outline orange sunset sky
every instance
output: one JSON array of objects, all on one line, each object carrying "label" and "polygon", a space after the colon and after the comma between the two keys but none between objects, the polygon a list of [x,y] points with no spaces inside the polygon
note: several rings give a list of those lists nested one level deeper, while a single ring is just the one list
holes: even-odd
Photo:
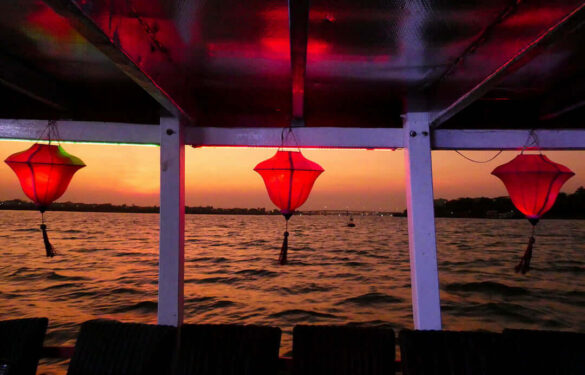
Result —
[{"label": "orange sunset sky", "polygon": [[[368,150],[310,150],[302,150],[305,156],[321,165],[326,170],[317,180],[308,201],[300,209],[333,209],[398,211],[405,209],[404,160],[402,151]],[[81,158],[88,165],[75,175],[67,191],[58,201],[147,205],[159,205],[159,147],[81,144],[62,144],[66,151]],[[252,148],[198,148],[186,147],[186,204],[190,206],[208,205],[225,208],[236,207],[259,207],[274,208],[267,195],[262,180],[258,174],[252,170],[257,163],[272,156],[276,149]],[[502,183],[490,173],[495,167],[512,159],[518,152],[504,152],[493,161],[483,164],[476,164],[464,159],[453,151],[433,151],[433,170],[435,198],[477,197],[482,196],[493,197],[507,194]],[[566,165],[577,174],[565,184],[562,191],[572,193],[580,186],[585,186],[585,162],[581,151],[546,151],[547,155],[554,161]],[[0,200],[27,199],[21,191],[17,178],[5,163],[0,164]],[[0,141],[0,158],[4,161],[10,154],[29,148],[32,142]],[[464,151],[464,155],[484,161],[494,155],[496,151],[476,152]]]}]

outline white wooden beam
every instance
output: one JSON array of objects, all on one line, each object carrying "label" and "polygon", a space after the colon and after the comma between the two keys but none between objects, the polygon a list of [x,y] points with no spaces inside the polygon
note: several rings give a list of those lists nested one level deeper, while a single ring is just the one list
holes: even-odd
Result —
[{"label": "white wooden beam", "polygon": [[[296,146],[308,148],[364,148],[368,149],[385,148],[401,148],[403,144],[402,128],[348,128],[326,127],[300,127],[293,129],[294,137],[286,137],[286,146]],[[277,147],[281,145],[282,128],[208,128],[189,128],[186,137],[186,143],[196,146],[240,146],[263,147]]]},{"label": "white wooden beam", "polygon": [[[59,120],[57,123],[61,140],[76,142],[101,143],[156,144],[160,144],[160,133],[158,124],[139,124],[107,122],[75,121]],[[28,120],[0,119],[0,139],[17,139],[30,140],[47,139],[46,135],[41,137],[47,126],[47,120]]]},{"label": "white wooden beam", "polygon": [[432,148],[436,150],[448,150],[452,149],[465,150],[519,150],[529,143],[533,141],[532,135],[537,139],[539,148],[545,150],[585,150],[585,130],[581,129],[569,130],[536,130],[531,133],[530,130],[460,130],[438,129],[432,132]]},{"label": "white wooden beam", "polygon": [[[403,128],[348,128],[326,127],[303,127],[293,129],[299,147],[304,148],[390,149],[404,148]],[[59,131],[63,141],[98,143],[148,144],[155,145],[160,144],[159,125],[103,122],[69,121],[58,121]],[[530,130],[503,129],[491,130],[464,130],[438,129],[431,132],[432,149],[442,150],[457,149],[465,150],[520,149],[525,145],[530,136]],[[186,144],[195,146],[236,147],[242,146],[259,147],[278,147],[281,143],[282,128],[230,128],[208,127],[186,127],[184,131]],[[562,150],[585,150],[585,128],[572,130],[534,130],[534,134],[538,138],[541,149]],[[12,139],[35,140],[40,138],[47,125],[47,120],[22,120],[0,119],[0,139]],[[286,145],[295,146],[295,140],[288,136]]]},{"label": "white wooden beam", "polygon": [[[321,128],[314,128],[294,128],[294,134],[299,147],[342,148],[402,148],[402,128],[337,128],[333,127]],[[61,120],[57,123],[62,140],[77,142],[104,143],[151,144],[160,144],[160,139],[158,126],[151,124],[141,124],[74,121]],[[207,127],[186,127],[185,132],[185,144],[197,146],[226,146],[277,147],[281,145],[282,128],[229,128]],[[36,140],[40,138],[47,125],[47,120],[22,120],[0,119],[0,139],[13,139]],[[291,137],[287,137],[287,145],[296,146],[295,140]]]},{"label": "white wooden beam", "polygon": [[408,113],[404,122],[407,209],[410,259],[412,300],[414,323],[415,329],[441,329],[441,318],[436,245],[433,198],[432,162],[431,157],[429,121],[429,113]]},{"label": "white wooden beam", "polygon": [[185,211],[184,194],[185,190],[184,139],[183,126],[178,119],[162,118],[160,125],[160,213],[159,266],[158,317],[158,324],[165,325],[180,326],[183,321],[184,291],[184,221]]}]

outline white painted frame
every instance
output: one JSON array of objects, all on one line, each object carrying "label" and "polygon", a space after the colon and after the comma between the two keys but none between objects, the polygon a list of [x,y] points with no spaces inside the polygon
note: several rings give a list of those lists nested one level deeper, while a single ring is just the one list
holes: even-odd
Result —
[{"label": "white painted frame", "polygon": [[[585,150],[585,130],[473,130],[429,129],[429,113],[410,113],[405,116],[404,128],[315,128],[311,127],[295,128],[296,143],[289,137],[290,146],[306,148],[387,149],[405,148],[405,157],[409,239],[414,321],[416,329],[441,329],[441,319],[434,219],[431,150],[508,150],[521,149],[532,136],[537,138],[540,149],[569,150]],[[178,119],[161,117],[160,125],[101,122],[58,121],[60,136],[63,141],[98,143],[112,143],[160,145],[161,158],[159,291],[158,312],[159,324],[179,326],[183,321],[184,275],[184,145],[228,147],[277,147],[281,145],[282,128],[244,128],[184,127]],[[38,140],[47,126],[46,120],[20,120],[0,119],[0,139]]]},{"label": "white painted frame", "polygon": [[405,151],[404,155],[406,171],[405,175],[410,262],[412,303],[414,323],[415,329],[424,329],[441,330],[441,317],[436,244],[433,192],[432,165],[430,139],[430,119],[428,113],[407,113],[404,124],[404,141]]},{"label": "white painted frame", "polygon": [[184,300],[184,265],[185,187],[184,127],[179,120],[172,118],[161,119],[160,130],[160,211],[159,266],[158,323],[162,325],[180,326],[183,322]]},{"label": "white painted frame", "polygon": [[[390,149],[404,148],[403,128],[368,128],[305,127],[293,129],[299,148]],[[95,143],[110,143],[160,145],[159,128],[157,124],[137,124],[104,122],[58,121],[59,131],[63,141]],[[439,129],[431,130],[431,149],[436,150],[517,150],[522,148],[531,135],[529,130],[496,129],[470,130]],[[188,127],[184,129],[185,144],[197,146],[230,147],[280,147],[282,128],[248,128]],[[532,133],[538,138],[540,150],[585,150],[585,128],[575,130],[536,130]],[[0,139],[38,140],[48,124],[46,120],[20,120],[0,119]],[[288,146],[296,146],[295,141],[288,137]]]}]

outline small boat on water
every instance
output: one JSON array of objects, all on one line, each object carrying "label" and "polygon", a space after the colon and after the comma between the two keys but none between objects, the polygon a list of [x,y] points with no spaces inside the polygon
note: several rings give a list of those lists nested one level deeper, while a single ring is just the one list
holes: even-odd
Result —
[{"label": "small boat on water", "polygon": [[356,226],[353,220],[353,216],[351,216],[350,215],[349,220],[347,224],[348,227],[354,227]]}]

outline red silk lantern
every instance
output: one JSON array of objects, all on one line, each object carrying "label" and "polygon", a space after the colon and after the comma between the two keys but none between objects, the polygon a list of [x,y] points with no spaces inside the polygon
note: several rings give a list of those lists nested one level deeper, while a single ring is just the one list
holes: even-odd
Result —
[{"label": "red silk lantern", "polygon": [[552,208],[562,185],[575,174],[568,168],[552,161],[542,154],[520,154],[513,160],[494,169],[491,173],[501,179],[505,185],[512,201],[516,208],[525,215],[532,225],[532,232],[527,249],[516,268],[516,272],[526,273],[529,269],[532,252],[532,247],[535,241],[534,236],[535,227],[542,215]]},{"label": "red silk lantern", "polygon": [[[67,188],[75,172],[86,165],[80,159],[65,152],[61,146],[42,144],[36,143],[27,150],[9,156],[5,161],[13,170],[16,174],[19,180],[24,193],[35,203],[42,215],[49,205],[63,194]],[[47,254],[48,258],[55,255],[54,250],[48,239],[44,217],[41,226]]]},{"label": "red silk lantern", "polygon": [[[278,150],[275,155],[271,158],[259,163],[253,170],[260,174],[263,179],[271,201],[278,207],[285,218],[287,224],[294,211],[306,201],[310,193],[315,181],[324,170],[320,165],[305,158],[300,151],[286,151]],[[288,237],[288,231],[285,229],[283,245],[279,260],[280,264],[286,264],[287,259]]]}]

